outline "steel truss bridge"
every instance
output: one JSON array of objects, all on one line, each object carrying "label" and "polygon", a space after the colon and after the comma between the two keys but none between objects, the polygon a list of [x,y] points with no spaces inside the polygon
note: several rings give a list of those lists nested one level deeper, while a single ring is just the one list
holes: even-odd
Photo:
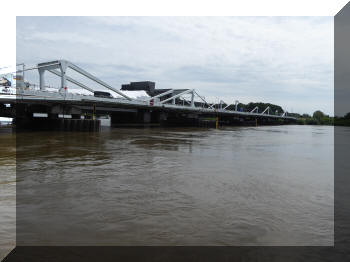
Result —
[{"label": "steel truss bridge", "polygon": [[[116,88],[110,85],[76,65],[66,60],[57,60],[39,64],[35,67],[26,70],[38,70],[40,79],[40,87],[38,90],[27,88],[23,80],[17,80],[16,88],[16,92],[6,92],[0,89],[0,104],[19,104],[38,105],[55,106],[63,104],[72,108],[81,109],[88,109],[93,107],[96,111],[110,112],[126,110],[156,110],[168,112],[176,112],[200,115],[210,115],[230,117],[246,117],[260,119],[277,119],[293,121],[297,119],[286,114],[271,114],[269,107],[263,109],[259,113],[259,108],[255,108],[249,112],[242,112],[237,110],[237,100],[235,104],[229,104],[222,101],[214,104],[207,102],[203,96],[199,95],[195,89],[186,89],[180,93],[173,89],[168,90],[162,93],[146,99],[140,99],[132,98]],[[94,87],[88,86],[67,75],[67,69],[71,69],[76,72],[118,96],[109,98],[94,96],[94,92],[97,91]],[[48,72],[60,78],[60,87],[53,91],[46,90],[45,81],[45,76]],[[79,94],[68,92],[67,83],[69,82],[92,93],[88,95]],[[16,73],[23,72],[23,76],[25,69]],[[175,102],[181,99],[181,103]],[[234,109],[229,111],[229,107]]]}]

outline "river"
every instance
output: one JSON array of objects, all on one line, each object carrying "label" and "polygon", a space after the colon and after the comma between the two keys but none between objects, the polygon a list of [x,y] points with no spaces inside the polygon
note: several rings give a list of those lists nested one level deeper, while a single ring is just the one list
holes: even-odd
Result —
[{"label": "river", "polygon": [[[14,244],[14,227],[15,174],[17,170],[17,245],[241,245],[298,245],[333,245],[334,235],[334,157],[333,127],[321,126],[288,126],[226,127],[218,129],[185,128],[105,129],[98,133],[72,133],[38,132],[13,134],[6,132],[0,133],[1,152],[0,213],[1,221],[0,230],[2,251]],[[16,152],[17,162],[13,161]]]}]

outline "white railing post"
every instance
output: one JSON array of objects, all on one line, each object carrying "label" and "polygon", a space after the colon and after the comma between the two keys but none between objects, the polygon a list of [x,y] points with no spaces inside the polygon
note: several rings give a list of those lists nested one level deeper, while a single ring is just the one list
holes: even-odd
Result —
[{"label": "white railing post", "polygon": [[67,80],[66,78],[67,62],[65,61],[61,61],[60,64],[59,69],[60,67],[61,75],[61,87],[59,91],[60,92],[62,92],[67,93],[67,83],[66,85]]},{"label": "white railing post", "polygon": [[40,69],[39,67],[39,73],[40,81],[39,79],[40,83],[40,90],[43,91],[45,90],[45,71],[44,69]]},{"label": "white railing post", "polygon": [[191,95],[191,107],[194,107],[194,90],[192,90]]}]

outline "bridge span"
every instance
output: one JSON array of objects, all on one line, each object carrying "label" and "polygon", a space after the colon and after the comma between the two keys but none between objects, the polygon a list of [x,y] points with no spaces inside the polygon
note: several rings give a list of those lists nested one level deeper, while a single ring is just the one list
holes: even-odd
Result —
[{"label": "bridge span", "polygon": [[[287,115],[287,113],[279,114],[271,111],[269,107],[261,109],[255,108],[249,112],[244,112],[237,109],[238,100],[234,104],[226,103],[222,100],[218,103],[210,103],[194,89],[164,89],[153,92],[151,96],[140,98],[134,98],[127,94],[133,91],[124,92],[113,87],[76,65],[66,60],[57,60],[39,64],[35,67],[17,72],[16,89],[4,87],[0,92],[0,116],[15,118],[16,126],[25,126],[29,124],[39,126],[45,126],[68,125],[71,130],[71,124],[62,124],[67,121],[78,125],[87,120],[96,121],[97,116],[109,115],[113,125],[153,124],[198,125],[208,123],[212,119],[221,124],[243,125],[248,124],[279,124],[295,122],[296,118]],[[24,74],[25,70],[39,70],[40,84],[38,88],[24,81]],[[61,84],[56,90],[48,89],[45,83],[45,76],[47,72],[59,77]],[[69,68],[95,83],[93,87],[85,84],[68,76],[67,72]],[[68,86],[68,82],[83,89],[90,94],[80,94],[67,91],[72,89]],[[141,82],[132,90],[145,90],[144,85],[151,82]],[[93,129],[98,128],[99,123],[92,123]],[[100,92],[101,88],[109,92]],[[101,87],[96,90],[96,86]]]}]

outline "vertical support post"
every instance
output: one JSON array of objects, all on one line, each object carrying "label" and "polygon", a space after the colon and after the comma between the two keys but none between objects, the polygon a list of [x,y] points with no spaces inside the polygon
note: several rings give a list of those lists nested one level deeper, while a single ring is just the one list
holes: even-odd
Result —
[{"label": "vertical support post", "polygon": [[63,91],[64,91],[65,94],[67,92],[66,77],[67,64],[66,61],[60,61],[61,80],[61,85],[60,92]]},{"label": "vertical support post", "polygon": [[25,78],[25,64],[23,63],[22,67],[23,65],[23,69],[21,70],[23,70],[22,75],[23,79],[23,83],[25,80],[24,76]]},{"label": "vertical support post", "polygon": [[194,107],[194,89],[191,94],[191,107]]},{"label": "vertical support post", "polygon": [[219,125],[219,118],[220,117],[216,116],[216,129],[218,129]]},{"label": "vertical support post", "polygon": [[93,107],[92,118],[92,120],[95,120],[96,109],[96,105],[94,103]]},{"label": "vertical support post", "polygon": [[46,70],[42,69],[39,68],[40,84],[40,91],[44,91],[45,89],[45,71]]},{"label": "vertical support post", "polygon": [[258,122],[256,117],[256,128],[258,126]]},{"label": "vertical support post", "polygon": [[175,105],[175,99],[176,98],[172,99],[172,104]]},{"label": "vertical support post", "polygon": [[235,111],[237,111],[238,107],[238,105],[239,101],[237,100],[235,100]]}]

